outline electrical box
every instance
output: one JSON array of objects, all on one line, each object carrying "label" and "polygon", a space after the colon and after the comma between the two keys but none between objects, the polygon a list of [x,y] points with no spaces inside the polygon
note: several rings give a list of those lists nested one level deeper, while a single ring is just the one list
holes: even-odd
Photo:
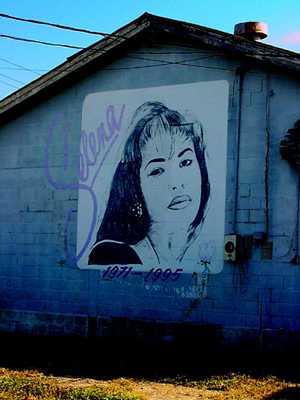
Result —
[{"label": "electrical box", "polygon": [[229,235],[225,235],[224,242],[224,259],[225,261],[229,261],[236,262],[238,258],[240,238],[239,235],[235,234],[231,234]]},{"label": "electrical box", "polygon": [[230,261],[235,263],[239,263],[247,260],[251,258],[252,249],[253,245],[253,235],[243,235],[243,236],[236,234],[229,234],[224,237],[224,261]]}]

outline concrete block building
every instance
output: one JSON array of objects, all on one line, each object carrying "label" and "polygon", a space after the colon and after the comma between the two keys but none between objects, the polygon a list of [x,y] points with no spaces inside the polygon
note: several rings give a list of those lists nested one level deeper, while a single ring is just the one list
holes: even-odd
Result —
[{"label": "concrete block building", "polygon": [[142,334],[175,336],[194,329],[198,332],[206,329],[223,343],[258,340],[266,345],[275,338],[285,341],[300,333],[299,182],[300,58],[298,54],[243,37],[214,30],[188,23],[145,14],[124,27],[71,57],[62,64],[0,102],[0,223],[0,331],[35,335],[126,336]]}]

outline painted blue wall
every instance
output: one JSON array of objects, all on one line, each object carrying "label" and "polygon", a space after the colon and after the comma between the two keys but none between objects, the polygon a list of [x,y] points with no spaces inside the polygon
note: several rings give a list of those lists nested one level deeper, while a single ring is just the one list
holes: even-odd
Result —
[{"label": "painted blue wall", "polygon": [[[236,70],[240,61],[227,60],[224,56],[207,57],[210,53],[203,49],[204,57],[190,66],[177,64],[138,69],[145,61],[132,58],[134,52],[46,100],[0,127],[0,223],[0,330],[57,334],[86,334],[88,327],[85,317],[124,317],[137,320],[221,325],[231,341],[232,332],[272,330],[300,331],[300,266],[290,263],[295,254],[297,237],[296,233],[299,177],[280,156],[279,145],[285,133],[300,116],[300,82],[284,73],[277,74],[249,66],[244,78],[241,105],[241,123],[239,151],[237,137],[238,128],[239,80]],[[79,270],[74,261],[76,250],[79,150],[82,106],[85,96],[95,92],[179,84],[221,79],[228,81],[230,88],[228,122],[228,144],[226,204],[226,234],[234,231],[234,210],[237,184],[236,234],[248,235],[266,231],[266,176],[268,177],[269,225],[268,242],[273,244],[272,259],[264,259],[262,245],[253,246],[251,258],[238,265],[225,262],[223,271],[217,275],[202,276],[184,274],[178,282],[146,284],[140,276],[124,281],[104,281],[99,271]],[[270,145],[268,158],[269,164],[266,171],[267,114],[269,118]],[[168,52],[171,48],[162,46],[156,50]],[[184,60],[187,55],[177,55],[176,62],[181,56]],[[171,47],[173,52],[183,49]],[[51,180],[46,170],[51,171]],[[273,95],[267,99],[271,89]]]}]

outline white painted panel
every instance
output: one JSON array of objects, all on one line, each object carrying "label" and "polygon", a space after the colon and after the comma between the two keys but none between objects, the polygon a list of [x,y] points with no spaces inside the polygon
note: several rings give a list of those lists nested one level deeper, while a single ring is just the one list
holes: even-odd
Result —
[{"label": "white painted panel", "polygon": [[[79,195],[77,241],[77,261],[79,268],[105,269],[109,265],[131,266],[129,272],[149,271],[153,268],[169,269],[173,272],[178,268],[184,272],[198,272],[219,273],[223,267],[227,131],[228,107],[228,81],[211,81],[179,85],[94,93],[85,98],[82,114],[81,157],[81,166],[79,174]],[[210,193],[207,203],[202,201],[208,186],[203,185],[207,170],[210,187]],[[94,246],[94,261],[94,265],[89,265],[89,256]],[[136,255],[138,262],[132,263]],[[204,209],[204,218],[200,217]]]}]

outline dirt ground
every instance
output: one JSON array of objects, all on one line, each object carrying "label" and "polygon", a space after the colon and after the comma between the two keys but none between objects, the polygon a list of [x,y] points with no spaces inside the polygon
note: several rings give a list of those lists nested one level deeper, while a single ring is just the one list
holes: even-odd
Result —
[{"label": "dirt ground", "polygon": [[194,387],[184,385],[168,383],[164,383],[122,378],[105,381],[90,379],[71,378],[61,377],[51,377],[50,379],[62,387],[83,387],[94,386],[105,387],[112,386],[123,388],[140,395],[146,400],[195,400],[204,399],[227,400],[232,399],[245,400],[260,399],[269,400],[273,399],[284,400],[288,399],[293,400],[300,399],[300,384],[296,383],[286,382],[277,378],[273,377],[257,379],[242,375],[237,375],[229,379],[222,377],[215,377],[213,383],[210,379],[205,383],[188,383],[188,385],[193,384]]}]

